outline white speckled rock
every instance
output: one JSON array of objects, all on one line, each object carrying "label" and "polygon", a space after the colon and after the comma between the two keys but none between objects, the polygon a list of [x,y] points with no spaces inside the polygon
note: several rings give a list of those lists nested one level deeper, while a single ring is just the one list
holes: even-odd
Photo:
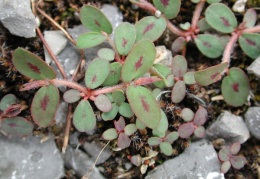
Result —
[{"label": "white speckled rock", "polygon": [[201,178],[205,179],[209,178],[210,179],[224,179],[224,174],[220,173],[220,168],[221,164],[219,160],[216,152],[213,147],[211,143],[204,139],[196,142],[192,142],[190,146],[179,156],[172,159],[168,160],[161,165],[149,172],[145,179],[197,179]]},{"label": "white speckled rock", "polygon": [[247,69],[248,73],[252,73],[259,78],[260,78],[260,57],[259,57],[255,60],[254,61]]},{"label": "white speckled rock", "polygon": [[252,135],[258,139],[260,139],[260,107],[250,107],[247,111],[245,115],[245,122]]}]

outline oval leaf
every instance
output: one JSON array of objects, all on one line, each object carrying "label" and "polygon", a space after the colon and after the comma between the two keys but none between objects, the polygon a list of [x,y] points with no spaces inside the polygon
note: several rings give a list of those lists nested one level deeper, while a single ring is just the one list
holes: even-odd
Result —
[{"label": "oval leaf", "polygon": [[254,59],[255,59],[260,56],[260,34],[244,33],[241,34],[243,35],[239,37],[239,43],[243,51],[250,57]]},{"label": "oval leaf", "polygon": [[80,13],[80,17],[82,24],[90,30],[98,32],[103,31],[109,34],[113,33],[112,32],[112,26],[111,24],[104,14],[98,9],[92,6],[88,5],[85,5],[81,8]]},{"label": "oval leaf", "polygon": [[228,72],[229,76],[224,77],[224,78],[222,81],[221,88],[222,94],[225,100],[229,105],[236,106],[240,106],[244,104],[247,100],[248,94],[249,96],[250,88],[248,79],[246,75],[241,69],[237,68],[231,68]]},{"label": "oval leaf", "polygon": [[162,142],[161,144],[160,142],[160,147],[161,153],[162,153],[167,156],[171,156],[172,154],[172,147],[170,143],[166,142]]},{"label": "oval leaf", "polygon": [[102,86],[112,86],[118,83],[121,77],[121,74],[122,64],[121,64],[118,62],[113,62],[115,63],[111,63],[110,66],[110,72],[108,76],[102,84]]},{"label": "oval leaf", "polygon": [[108,62],[108,61],[105,60],[100,58],[95,58],[94,60],[90,62],[87,68],[85,75],[85,82],[86,86],[92,89],[96,88],[102,84],[106,79],[108,76],[110,72],[110,66]]},{"label": "oval leaf", "polygon": [[102,117],[104,121],[106,121],[113,120],[116,116],[118,112],[118,107],[114,102],[112,105],[112,110],[111,110],[108,112],[106,112],[102,113]]},{"label": "oval leaf", "polygon": [[160,145],[159,144],[163,141],[158,137],[152,137],[148,139],[148,144],[152,146]]},{"label": "oval leaf", "polygon": [[128,86],[126,92],[129,103],[132,109],[132,110],[140,121],[146,126],[153,129],[157,127],[158,126],[160,122],[161,116],[160,112],[161,112],[160,108],[152,94],[149,90],[141,86]]},{"label": "oval leaf", "polygon": [[184,98],[186,93],[186,87],[184,82],[180,80],[174,85],[174,86],[172,90],[172,92],[171,96],[172,102],[176,103],[180,103]]},{"label": "oval leaf", "polygon": [[169,142],[171,144],[178,139],[179,135],[179,133],[177,132],[172,132],[168,134],[165,139],[165,142]]},{"label": "oval leaf", "polygon": [[108,48],[101,48],[97,53],[98,57],[102,58],[108,61],[113,61],[115,57],[115,53],[112,49]]},{"label": "oval leaf", "polygon": [[237,142],[235,143],[230,146],[230,150],[232,154],[233,155],[234,155],[238,154],[239,150],[240,152],[241,144]]},{"label": "oval leaf", "polygon": [[127,55],[129,53],[133,46],[135,42],[136,36],[136,31],[133,25],[129,23],[126,22],[121,24],[115,29],[115,44],[119,54],[123,55]]},{"label": "oval leaf", "polygon": [[207,3],[212,4],[213,3],[217,3],[221,1],[222,0],[207,0]]},{"label": "oval leaf", "polygon": [[181,4],[180,0],[153,0],[153,2],[156,8],[163,12],[165,17],[169,19],[175,18],[174,17],[178,14],[180,10],[180,6]]},{"label": "oval leaf", "polygon": [[125,121],[123,117],[121,116],[118,121],[114,121],[114,125],[117,131],[120,132],[124,131],[125,125]]},{"label": "oval leaf", "polygon": [[211,29],[211,27],[207,22],[205,18],[204,18],[200,20],[199,21],[197,25],[200,31],[206,31],[210,29]]},{"label": "oval leaf", "polygon": [[47,127],[52,121],[54,117],[56,111],[59,104],[59,93],[58,88],[52,85],[48,85],[50,86],[40,88],[34,97],[32,103],[31,107],[31,111],[32,117],[34,121],[38,126],[43,127]]},{"label": "oval leaf", "polygon": [[103,112],[108,112],[112,110],[112,106],[111,102],[107,96],[102,94],[101,94],[97,96],[94,101],[95,104],[98,109]]},{"label": "oval leaf", "polygon": [[159,125],[154,129],[153,129],[152,133],[153,131],[153,135],[160,137],[163,136],[164,138],[165,134],[166,130],[167,132],[168,126],[168,120],[166,115],[163,111],[162,109],[161,112],[161,119]]},{"label": "oval leaf", "polygon": [[118,137],[117,144],[119,148],[124,149],[129,147],[131,142],[130,138],[124,133],[120,133]]},{"label": "oval leaf", "polygon": [[76,107],[75,111],[73,115],[73,123],[75,127],[76,127],[78,131],[83,132],[87,132],[93,130],[96,125],[96,118],[93,111],[91,106],[87,100],[81,100],[77,107]]},{"label": "oval leaf", "polygon": [[117,103],[119,105],[125,101],[125,95],[123,90],[116,90],[112,92],[112,94],[113,102]]},{"label": "oval leaf", "polygon": [[195,124],[193,125],[200,126],[202,125],[206,122],[208,113],[206,109],[202,107],[200,107],[196,112],[193,123]]},{"label": "oval leaf", "polygon": [[81,92],[75,89],[71,89],[67,91],[66,91],[63,96],[64,101],[68,103],[73,103],[77,101],[81,98],[80,93]]},{"label": "oval leaf", "polygon": [[189,108],[185,108],[181,111],[181,115],[182,119],[186,122],[189,122],[193,120],[194,116],[194,112],[190,109]]},{"label": "oval leaf", "polygon": [[186,84],[191,85],[192,84],[196,84],[195,75],[194,77],[195,73],[193,70],[192,72],[188,72],[184,74],[183,79],[185,83]]},{"label": "oval leaf", "polygon": [[233,13],[226,5],[219,3],[215,3],[211,5],[206,9],[205,16],[206,20],[209,25],[218,31],[224,33],[230,33],[234,31],[234,30],[237,26],[237,22],[236,18]]},{"label": "oval leaf", "polygon": [[135,124],[128,124],[125,128],[124,130],[126,135],[129,136],[133,134],[137,131],[137,128]]},{"label": "oval leaf", "polygon": [[194,135],[199,138],[203,138],[205,135],[205,128],[202,126],[198,126],[194,131]]},{"label": "oval leaf", "polygon": [[113,140],[117,138],[118,136],[117,130],[114,128],[112,128],[107,130],[102,134],[102,138],[106,140]]},{"label": "oval leaf", "polygon": [[10,134],[11,135],[17,135],[21,136],[26,135],[32,132],[33,128],[33,127],[32,123],[21,117],[12,117],[10,118],[4,118],[2,122],[1,123],[1,127],[0,129],[6,133]]},{"label": "oval leaf", "polygon": [[199,35],[195,38],[195,42],[198,48],[202,54],[210,58],[216,58],[222,55],[223,51],[224,51],[224,47],[221,42],[216,36],[205,34],[201,35]]},{"label": "oval leaf", "polygon": [[134,165],[139,166],[141,165],[142,159],[140,155],[139,154],[137,155],[131,156],[131,161]]},{"label": "oval leaf", "polygon": [[193,133],[195,129],[195,128],[192,122],[184,124],[183,124],[179,127],[178,131],[180,138],[186,138],[190,137]]},{"label": "oval leaf", "polygon": [[219,152],[218,154],[220,161],[228,161],[232,155],[228,147],[224,147],[226,148],[222,148]]},{"label": "oval leaf", "polygon": [[220,76],[224,70],[228,65],[228,62],[226,62],[206,69],[195,72],[195,79],[198,84],[202,86],[207,86],[213,83],[218,80]]},{"label": "oval leaf", "polygon": [[166,28],[166,23],[165,19],[161,17],[159,18],[157,18],[153,16],[150,16],[143,18],[138,22],[135,24],[136,34],[136,42],[137,42],[143,39],[148,39],[152,41],[154,41],[158,39],[162,34]]},{"label": "oval leaf", "polygon": [[125,117],[129,118],[133,116],[134,114],[129,104],[124,102],[119,106],[119,114]]},{"label": "oval leaf", "polygon": [[137,117],[136,121],[136,125],[138,129],[142,130],[146,128],[146,126],[141,122],[140,121]]},{"label": "oval leaf", "polygon": [[243,168],[246,163],[246,159],[244,157],[238,156],[232,156],[230,159],[230,161],[233,167],[237,169],[239,169]]},{"label": "oval leaf", "polygon": [[14,51],[12,61],[16,69],[22,74],[30,78],[39,80],[48,79],[52,79],[56,78],[56,74],[54,70],[50,67],[41,59],[37,56],[26,50],[21,48],[19,48]]},{"label": "oval leaf", "polygon": [[231,165],[230,161],[226,161],[222,163],[221,168],[221,172],[225,174],[226,173],[227,173],[231,166]]},{"label": "oval leaf", "polygon": [[176,78],[177,77],[183,77],[184,73],[185,74],[187,70],[187,62],[185,58],[186,57],[180,56],[182,55],[178,55],[176,56],[172,59],[172,63],[171,65],[172,71]]},{"label": "oval leaf", "polygon": [[173,52],[178,53],[179,52],[186,46],[187,42],[185,38],[183,37],[179,37],[177,38],[176,38],[172,44],[171,49]]},{"label": "oval leaf", "polygon": [[3,111],[13,104],[17,102],[17,98],[12,94],[8,94],[6,95],[1,99],[0,104],[0,110]]},{"label": "oval leaf", "polygon": [[144,39],[136,44],[131,51],[127,57],[123,66],[122,71],[122,80],[125,82],[129,82],[136,78],[138,78],[145,74],[152,66],[156,56],[156,51],[153,43],[150,41],[146,39]]},{"label": "oval leaf", "polygon": [[99,32],[88,32],[86,33],[82,34],[78,37],[76,46],[81,49],[93,47],[98,45],[103,42],[108,38],[101,33]]},{"label": "oval leaf", "polygon": [[250,9],[248,9],[244,15],[243,22],[244,24],[245,22],[245,27],[248,28],[254,27],[257,20],[257,15],[256,11],[252,8]]},{"label": "oval leaf", "polygon": [[162,81],[160,81],[154,83],[157,87],[162,88],[166,87],[165,86],[165,84],[166,83],[162,82],[167,80],[165,78],[170,75],[171,74],[171,70],[166,66],[162,64],[154,64],[153,66],[158,74],[159,72],[160,74],[160,76],[158,75],[158,77],[162,78],[161,77],[164,78]]}]

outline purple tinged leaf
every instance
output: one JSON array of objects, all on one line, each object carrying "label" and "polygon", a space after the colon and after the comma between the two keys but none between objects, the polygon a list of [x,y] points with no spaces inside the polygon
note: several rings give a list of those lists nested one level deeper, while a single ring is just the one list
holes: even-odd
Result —
[{"label": "purple tinged leaf", "polygon": [[131,161],[134,165],[139,166],[141,165],[142,159],[140,155],[139,154],[137,155],[131,156]]},{"label": "purple tinged leaf", "polygon": [[164,141],[170,143],[171,144],[179,138],[179,133],[177,132],[172,132],[170,133],[166,136]]},{"label": "purple tinged leaf", "polygon": [[187,62],[185,58],[186,57],[180,56],[182,55],[178,55],[176,56],[172,59],[172,63],[171,65],[172,71],[175,77],[183,77],[184,73],[185,74],[187,70]]},{"label": "purple tinged leaf", "polygon": [[257,15],[256,11],[252,8],[250,9],[248,9],[244,15],[243,22],[244,24],[245,22],[245,26],[246,28],[250,28],[254,27],[257,20]]},{"label": "purple tinged leaf", "polygon": [[246,159],[244,157],[238,156],[232,156],[230,159],[230,161],[233,167],[237,169],[239,169],[243,168],[246,163]]},{"label": "purple tinged leaf", "polygon": [[0,104],[0,110],[3,111],[13,104],[17,102],[17,98],[12,94],[8,94],[6,95],[1,99]]},{"label": "purple tinged leaf", "polygon": [[117,144],[119,148],[124,149],[129,147],[131,142],[130,138],[124,133],[120,133],[118,137]]},{"label": "purple tinged leaf", "polygon": [[231,165],[230,161],[226,161],[222,163],[221,168],[221,173],[225,173],[224,174],[228,172],[231,166]]},{"label": "purple tinged leaf", "polygon": [[221,149],[218,154],[219,156],[220,161],[228,161],[232,155],[229,148],[227,147],[225,147]]},{"label": "purple tinged leaf", "polygon": [[197,111],[196,113],[193,121],[194,125],[199,126],[201,126],[206,122],[208,113],[206,109],[202,107],[200,107]]},{"label": "purple tinged leaf", "polygon": [[162,139],[158,137],[152,137],[148,139],[148,144],[152,146],[156,146],[160,144],[162,141]]},{"label": "purple tinged leaf", "polygon": [[121,116],[118,121],[114,121],[114,125],[117,131],[120,132],[124,131],[125,127],[125,121],[123,117]]},{"label": "purple tinged leaf", "polygon": [[126,125],[126,126],[124,130],[125,134],[128,136],[132,135],[133,134],[137,131],[137,128],[135,124],[130,124]]},{"label": "purple tinged leaf", "polygon": [[205,130],[204,126],[198,126],[194,131],[194,135],[199,138],[203,138],[205,135]]},{"label": "purple tinged leaf", "polygon": [[172,92],[171,96],[172,102],[176,103],[180,103],[184,98],[186,93],[186,87],[184,82],[180,80],[174,85],[174,86],[172,90]]},{"label": "purple tinged leaf", "polygon": [[190,137],[193,133],[195,129],[195,128],[192,122],[187,123],[183,124],[179,127],[178,131],[180,139],[181,138],[186,138]]},{"label": "purple tinged leaf", "polygon": [[32,102],[31,109],[31,113],[34,121],[38,126],[43,127],[47,127],[52,121],[54,117],[56,111],[59,104],[59,93],[58,88],[52,85],[48,85],[50,86],[40,88],[34,97]]},{"label": "purple tinged leaf", "polygon": [[107,130],[102,134],[102,138],[106,140],[113,140],[117,138],[118,136],[117,130],[114,128],[112,128]]},{"label": "purple tinged leaf", "polygon": [[108,112],[112,110],[112,106],[111,102],[107,96],[102,94],[100,95],[99,95],[95,98],[94,102],[96,106],[100,111],[104,112]]},{"label": "purple tinged leaf", "polygon": [[12,105],[6,108],[4,112],[4,116],[7,117],[13,117],[18,115],[22,110],[22,106],[19,104],[12,104]]},{"label": "purple tinged leaf", "polygon": [[80,93],[81,92],[75,89],[71,89],[67,91],[66,91],[63,96],[64,101],[68,103],[73,103],[77,101],[81,98]]},{"label": "purple tinged leaf", "polygon": [[172,147],[170,143],[166,142],[161,142],[159,146],[162,153],[167,156],[171,156],[172,154]]},{"label": "purple tinged leaf", "polygon": [[234,155],[238,154],[238,152],[239,152],[241,147],[240,143],[237,142],[235,143],[230,146],[230,150],[233,156]]},{"label": "purple tinged leaf", "polygon": [[83,34],[82,34],[78,37],[76,46],[81,49],[90,48],[98,45],[105,41],[108,38],[101,33],[99,32],[88,32]]},{"label": "purple tinged leaf", "polygon": [[153,0],[153,2],[156,8],[162,12],[163,12],[165,17],[169,19],[171,19],[175,17],[179,13],[180,9],[181,1],[179,0]]},{"label": "purple tinged leaf", "polygon": [[41,59],[37,56],[26,50],[21,48],[18,48],[14,51],[12,61],[16,69],[22,74],[30,78],[39,80],[48,79],[54,79],[56,76],[56,74],[54,70],[50,67]]},{"label": "purple tinged leaf", "polygon": [[188,108],[184,108],[181,112],[181,117],[185,122],[189,122],[193,120],[194,116],[194,112],[192,110]]},{"label": "purple tinged leaf", "polygon": [[28,121],[24,118],[20,117],[13,117],[9,118],[4,118],[1,124],[0,130],[3,131],[8,134],[17,136],[21,136],[26,135],[32,132],[33,128],[33,127],[32,123]]},{"label": "purple tinged leaf", "polygon": [[173,52],[178,53],[179,52],[186,46],[187,42],[185,38],[183,37],[179,37],[177,38],[176,38],[172,44],[171,49]]},{"label": "purple tinged leaf", "polygon": [[254,59],[255,59],[260,56],[260,34],[246,33],[242,33],[242,34],[239,38],[239,43],[243,51],[250,57]]},{"label": "purple tinged leaf", "polygon": [[104,121],[106,121],[113,120],[116,116],[118,112],[118,105],[114,103],[112,105],[112,110],[111,110],[108,112],[101,113],[103,114],[101,115]]}]

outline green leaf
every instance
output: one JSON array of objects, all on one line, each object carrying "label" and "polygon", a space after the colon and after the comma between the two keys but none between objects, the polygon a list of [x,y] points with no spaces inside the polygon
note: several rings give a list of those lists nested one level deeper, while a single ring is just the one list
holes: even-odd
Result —
[{"label": "green leaf", "polygon": [[171,156],[172,154],[172,147],[170,143],[166,142],[162,142],[161,144],[160,142],[160,149],[163,154],[167,156]]},{"label": "green leaf", "polygon": [[153,16],[148,16],[144,18],[143,18],[138,22],[135,24],[136,34],[136,42],[138,42],[143,39],[148,39],[152,41],[154,41],[158,39],[162,34],[166,28],[166,23],[165,19],[161,17],[159,18],[157,18]]},{"label": "green leaf", "polygon": [[186,73],[187,69],[187,62],[185,58],[186,57],[184,57],[180,55],[176,55],[172,60],[172,64],[171,65],[172,71],[175,77],[184,77],[182,76]]},{"label": "green leaf", "polygon": [[201,1],[199,0],[190,0],[194,3],[197,3]]},{"label": "green leaf", "polygon": [[224,47],[219,39],[215,36],[206,34],[201,34],[203,35],[199,35],[195,38],[195,42],[198,48],[202,54],[210,58],[216,58],[222,55],[223,51],[224,51]]},{"label": "green leaf", "polygon": [[230,33],[234,31],[234,30],[237,26],[237,21],[235,16],[231,10],[225,5],[220,3],[216,3],[212,4],[206,9],[205,16],[206,19],[208,24],[213,28],[220,32],[225,33]]},{"label": "green leaf", "polygon": [[239,170],[239,169],[243,168],[246,163],[246,159],[244,157],[238,156],[232,156],[230,159],[230,161],[233,167]]},{"label": "green leaf", "polygon": [[113,102],[114,102],[119,105],[125,101],[125,95],[123,90],[116,90],[112,92],[112,94]]},{"label": "green leaf", "polygon": [[121,64],[118,62],[113,62],[115,63],[111,63],[110,66],[110,72],[108,76],[104,82],[103,81],[102,86],[112,86],[118,83],[121,77],[121,74],[122,64]]},{"label": "green leaf", "polygon": [[194,112],[192,110],[188,108],[184,108],[181,112],[181,117],[185,122],[189,122],[193,120],[194,116]]},{"label": "green leaf", "polygon": [[129,53],[133,46],[135,42],[136,38],[136,31],[133,25],[129,23],[126,22],[121,24],[115,29],[115,44],[119,54],[123,55],[127,55]]},{"label": "green leaf", "polygon": [[134,114],[129,104],[124,102],[121,104],[120,103],[119,110],[119,114],[125,117],[128,117],[129,118],[133,116]]},{"label": "green leaf", "polygon": [[185,22],[185,23],[180,24],[180,28],[184,30],[188,30],[190,28],[191,24],[189,22]]},{"label": "green leaf", "polygon": [[231,158],[229,157],[232,156],[232,155],[228,147],[225,147],[221,149],[218,154],[220,161],[227,161]]},{"label": "green leaf", "polygon": [[175,18],[174,17],[178,14],[180,10],[180,6],[181,4],[180,0],[153,0],[153,2],[156,8],[164,13],[164,16],[169,19]]},{"label": "green leaf", "polygon": [[228,65],[228,63],[226,62],[206,69],[195,72],[195,79],[198,84],[202,86],[207,86],[213,83],[218,80],[224,70]]},{"label": "green leaf", "polygon": [[140,121],[146,126],[152,129],[156,128],[159,124],[161,119],[160,108],[152,94],[149,90],[141,86],[128,86],[126,92],[129,103],[132,109],[132,110]]},{"label": "green leaf", "polygon": [[183,77],[183,79],[186,85],[187,84],[189,85],[196,84],[195,75],[194,77],[195,73],[194,71],[190,72],[186,72]]},{"label": "green leaf", "polygon": [[154,129],[153,129],[152,133],[153,131],[153,135],[160,137],[162,137],[160,136],[164,137],[166,132],[168,128],[168,120],[166,115],[161,109],[161,119],[159,125]]},{"label": "green leaf", "polygon": [[260,34],[246,33],[242,33],[242,36],[239,37],[239,43],[243,51],[250,57],[254,59],[255,59],[260,56]]},{"label": "green leaf", "polygon": [[178,129],[178,131],[180,138],[186,138],[190,137],[193,133],[195,129],[195,128],[192,122],[190,122],[188,123],[182,124]]},{"label": "green leaf", "polygon": [[3,111],[13,104],[17,102],[17,98],[12,94],[8,94],[6,95],[1,99],[0,104],[0,110]]},{"label": "green leaf", "polygon": [[241,146],[242,145],[238,142],[235,143],[230,146],[230,150],[232,154],[233,155],[237,155],[240,150]]},{"label": "green leaf", "polygon": [[150,41],[146,39],[144,39],[136,44],[131,51],[127,57],[123,66],[122,69],[121,76],[122,74],[122,80],[125,82],[129,82],[136,78],[138,78],[145,74],[152,66],[156,56],[156,51],[153,43]]},{"label": "green leaf", "polygon": [[205,130],[204,126],[198,126],[194,131],[194,135],[199,138],[203,138],[205,135]]},{"label": "green leaf", "polygon": [[103,59],[99,58],[96,58],[90,62],[87,68],[85,75],[85,82],[86,86],[92,89],[99,87],[106,79],[108,76],[110,72],[110,67],[109,62]]},{"label": "green leaf", "polygon": [[136,122],[136,124],[137,128],[141,130],[146,128],[146,126],[141,122],[140,121],[137,117]]},{"label": "green leaf", "polygon": [[166,79],[167,82],[166,87],[170,87],[174,86],[175,82],[175,79],[174,74],[171,74],[167,76]]},{"label": "green leaf", "polygon": [[244,24],[245,22],[245,27],[248,28],[254,27],[257,20],[257,15],[256,11],[252,8],[250,9],[248,9],[244,15],[243,22]]},{"label": "green leaf", "polygon": [[137,131],[137,128],[135,124],[130,124],[126,125],[126,126],[124,130],[126,135],[129,136],[133,134]]},{"label": "green leaf", "polygon": [[[164,77],[164,80],[165,82],[166,80],[165,78],[171,74],[172,73],[170,69],[166,66],[161,64],[154,64],[153,66],[160,75],[159,77],[162,77],[160,76]],[[154,83],[157,87],[162,88],[166,87],[165,86],[165,84],[163,81],[163,80],[161,81],[159,81]]]},{"label": "green leaf", "polygon": [[172,92],[171,96],[172,102],[176,103],[180,103],[184,98],[186,93],[186,87],[184,82],[180,80],[174,85],[174,86],[172,90]]},{"label": "green leaf", "polygon": [[148,144],[152,146],[154,146],[159,145],[162,141],[162,139],[158,137],[152,137],[148,139]]},{"label": "green leaf", "polygon": [[63,96],[64,101],[68,103],[73,103],[77,101],[81,98],[80,93],[81,92],[75,89],[71,89],[67,91],[66,91]]},{"label": "green leaf", "polygon": [[114,128],[112,128],[107,130],[102,134],[102,138],[106,140],[113,140],[117,138],[118,136],[117,130]]},{"label": "green leaf", "polygon": [[165,138],[165,142],[167,142],[171,144],[179,138],[179,136],[178,132],[172,132],[168,134]]},{"label": "green leaf", "polygon": [[113,120],[116,116],[118,112],[118,107],[114,102],[112,105],[112,110],[111,110],[108,112],[106,112],[102,113],[102,117],[104,121],[106,121]]},{"label": "green leaf", "polygon": [[211,27],[207,22],[205,18],[204,18],[200,20],[199,21],[197,25],[200,31],[206,31],[210,29],[211,29]]},{"label": "green leaf", "polygon": [[222,163],[221,168],[221,173],[225,173],[223,174],[227,173],[231,166],[231,165],[230,161],[226,161]]},{"label": "green leaf", "polygon": [[96,125],[96,118],[92,108],[88,100],[81,100],[77,107],[76,107],[75,111],[73,115],[73,123],[77,130],[81,132],[87,132],[93,130]]},{"label": "green leaf", "polygon": [[32,132],[33,128],[33,127],[32,123],[28,121],[24,118],[20,117],[13,117],[9,118],[4,118],[1,124],[0,130],[4,131],[4,132],[9,134],[12,135],[17,135],[21,136],[26,135]]},{"label": "green leaf", "polygon": [[14,51],[12,60],[13,64],[18,71],[22,74],[30,78],[39,80],[48,79],[52,79],[56,78],[56,74],[54,70],[50,67],[41,59],[37,56],[30,52],[26,50],[21,48],[18,48]]},{"label": "green leaf", "polygon": [[108,61],[113,61],[115,57],[115,53],[112,49],[108,48],[102,48],[100,49],[99,49],[97,53],[98,57],[99,57]]},{"label": "green leaf", "polygon": [[242,106],[247,100],[248,94],[249,96],[250,88],[248,79],[246,75],[241,69],[237,68],[231,68],[228,72],[229,76],[224,77],[224,78],[222,81],[221,89],[223,97],[228,104],[234,106]]},{"label": "green leaf", "polygon": [[103,31],[109,34],[111,34],[113,29],[111,24],[104,14],[98,9],[92,6],[88,5],[85,5],[81,8],[80,13],[80,17],[82,24],[90,30],[98,32]]},{"label": "green leaf", "polygon": [[103,112],[108,112],[112,110],[112,106],[111,102],[107,96],[102,94],[101,94],[97,96],[94,101],[95,104],[98,109]]},{"label": "green leaf", "polygon": [[103,33],[97,32],[88,32],[83,34],[82,34],[78,37],[76,46],[81,49],[88,48],[96,46],[105,41],[106,41],[107,37],[102,34]]},{"label": "green leaf", "polygon": [[212,4],[213,3],[217,3],[221,1],[222,0],[207,0],[207,3]]},{"label": "green leaf", "polygon": [[57,88],[53,85],[51,85],[47,86],[41,87],[35,95],[32,102],[31,109],[31,113],[34,121],[38,126],[43,127],[47,127],[52,121],[54,117],[56,111],[59,104],[59,92]]}]

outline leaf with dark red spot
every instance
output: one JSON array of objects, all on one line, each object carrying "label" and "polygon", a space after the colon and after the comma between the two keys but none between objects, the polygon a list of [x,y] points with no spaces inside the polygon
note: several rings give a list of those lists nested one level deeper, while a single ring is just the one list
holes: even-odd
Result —
[{"label": "leaf with dark red spot", "polygon": [[53,119],[59,103],[59,93],[58,88],[52,85],[48,85],[50,86],[40,88],[34,97],[31,107],[31,112],[33,119],[38,126],[42,127],[46,127],[51,123]]},{"label": "leaf with dark red spot", "polygon": [[228,76],[224,77],[224,78],[222,81],[221,89],[223,97],[228,104],[234,106],[240,106],[244,104],[247,100],[250,90],[249,82],[247,77],[246,75],[241,69],[237,68],[231,68],[228,72]]},{"label": "leaf with dark red spot", "polygon": [[78,37],[77,42],[77,47],[81,49],[93,47],[98,45],[103,42],[108,38],[101,33],[99,32],[88,32],[83,34],[82,34]]},{"label": "leaf with dark red spot", "polygon": [[156,55],[156,51],[154,45],[150,40],[144,39],[136,44],[131,51],[127,57],[124,64],[122,68],[122,80],[125,82],[129,82],[144,75],[152,66],[154,62]]},{"label": "leaf with dark red spot", "polygon": [[135,42],[136,36],[136,31],[133,25],[129,23],[126,22],[121,24],[115,29],[115,44],[119,54],[123,55],[127,55],[129,53],[133,46]]},{"label": "leaf with dark red spot", "polygon": [[171,19],[175,17],[179,13],[180,9],[181,1],[179,0],[153,0],[153,2],[156,8],[162,12],[163,12],[165,17],[169,19]]},{"label": "leaf with dark red spot", "polygon": [[216,58],[222,55],[223,51],[224,51],[224,47],[220,40],[220,39],[215,36],[206,34],[202,34],[204,35],[199,35],[195,38],[195,42],[198,48],[201,52],[204,55],[210,58]]},{"label": "leaf with dark red spot", "polygon": [[104,59],[98,58],[96,58],[90,62],[87,68],[85,75],[85,82],[86,86],[92,89],[96,88],[102,84],[106,79],[108,76],[110,72],[110,66],[108,61]]},{"label": "leaf with dark red spot", "polygon": [[187,62],[185,58],[186,57],[184,57],[180,55],[176,55],[172,60],[171,67],[172,73],[173,73],[175,77],[183,77],[187,70]]},{"label": "leaf with dark red spot", "polygon": [[111,24],[104,14],[98,9],[92,6],[88,5],[85,5],[81,8],[80,13],[80,17],[82,24],[90,30],[98,32],[103,31],[109,34],[113,33],[112,32],[112,26]]},{"label": "leaf with dark red spot", "polygon": [[12,135],[21,136],[26,135],[31,133],[33,129],[33,124],[25,119],[26,118],[18,117],[13,117],[9,118],[4,118],[1,124],[0,130],[8,134]]},{"label": "leaf with dark red spot", "polygon": [[14,51],[12,60],[15,67],[19,72],[28,77],[34,79],[42,80],[45,79],[54,79],[56,76],[56,74],[54,70],[50,67],[41,59],[37,56],[26,50],[21,48],[19,48]]},{"label": "leaf with dark red spot", "polygon": [[113,62],[115,63],[110,63],[110,72],[108,76],[102,84],[102,86],[112,86],[118,83],[121,77],[121,74],[122,64],[121,64],[118,62]]},{"label": "leaf with dark red spot", "polygon": [[159,18],[157,18],[153,16],[147,16],[149,17],[142,18],[139,22],[135,24],[136,34],[136,42],[137,42],[143,39],[148,39],[152,41],[154,41],[160,37],[166,28],[166,23],[165,19],[161,17]]},{"label": "leaf with dark red spot", "polygon": [[244,15],[243,22],[244,23],[246,28],[249,28],[254,27],[257,20],[257,15],[256,11],[252,8],[250,9],[248,9]]},{"label": "leaf with dark red spot", "polygon": [[255,59],[260,56],[260,34],[246,33],[242,33],[242,34],[239,38],[239,42],[240,46],[245,53],[250,57],[254,59]]},{"label": "leaf with dark red spot", "polygon": [[205,16],[207,22],[211,27],[220,32],[225,33],[229,33],[233,32],[236,27],[237,29],[237,22],[236,18],[233,13],[226,5],[219,3],[213,3],[206,9]]},{"label": "leaf with dark red spot", "polygon": [[158,126],[161,119],[161,112],[160,108],[155,99],[150,91],[145,88],[141,86],[128,86],[127,90],[126,91],[127,97],[132,110],[139,120],[146,126],[153,129],[157,127]]},{"label": "leaf with dark red spot", "polygon": [[76,107],[75,111],[73,115],[73,123],[75,127],[76,127],[78,131],[83,132],[87,132],[93,130],[96,125],[96,118],[92,108],[88,101],[89,100],[81,100],[77,107]]},{"label": "leaf with dark red spot", "polygon": [[195,79],[198,84],[203,86],[207,86],[215,82],[220,76],[224,70],[228,65],[228,63],[227,62],[211,67],[210,67],[206,69],[195,72]]}]

